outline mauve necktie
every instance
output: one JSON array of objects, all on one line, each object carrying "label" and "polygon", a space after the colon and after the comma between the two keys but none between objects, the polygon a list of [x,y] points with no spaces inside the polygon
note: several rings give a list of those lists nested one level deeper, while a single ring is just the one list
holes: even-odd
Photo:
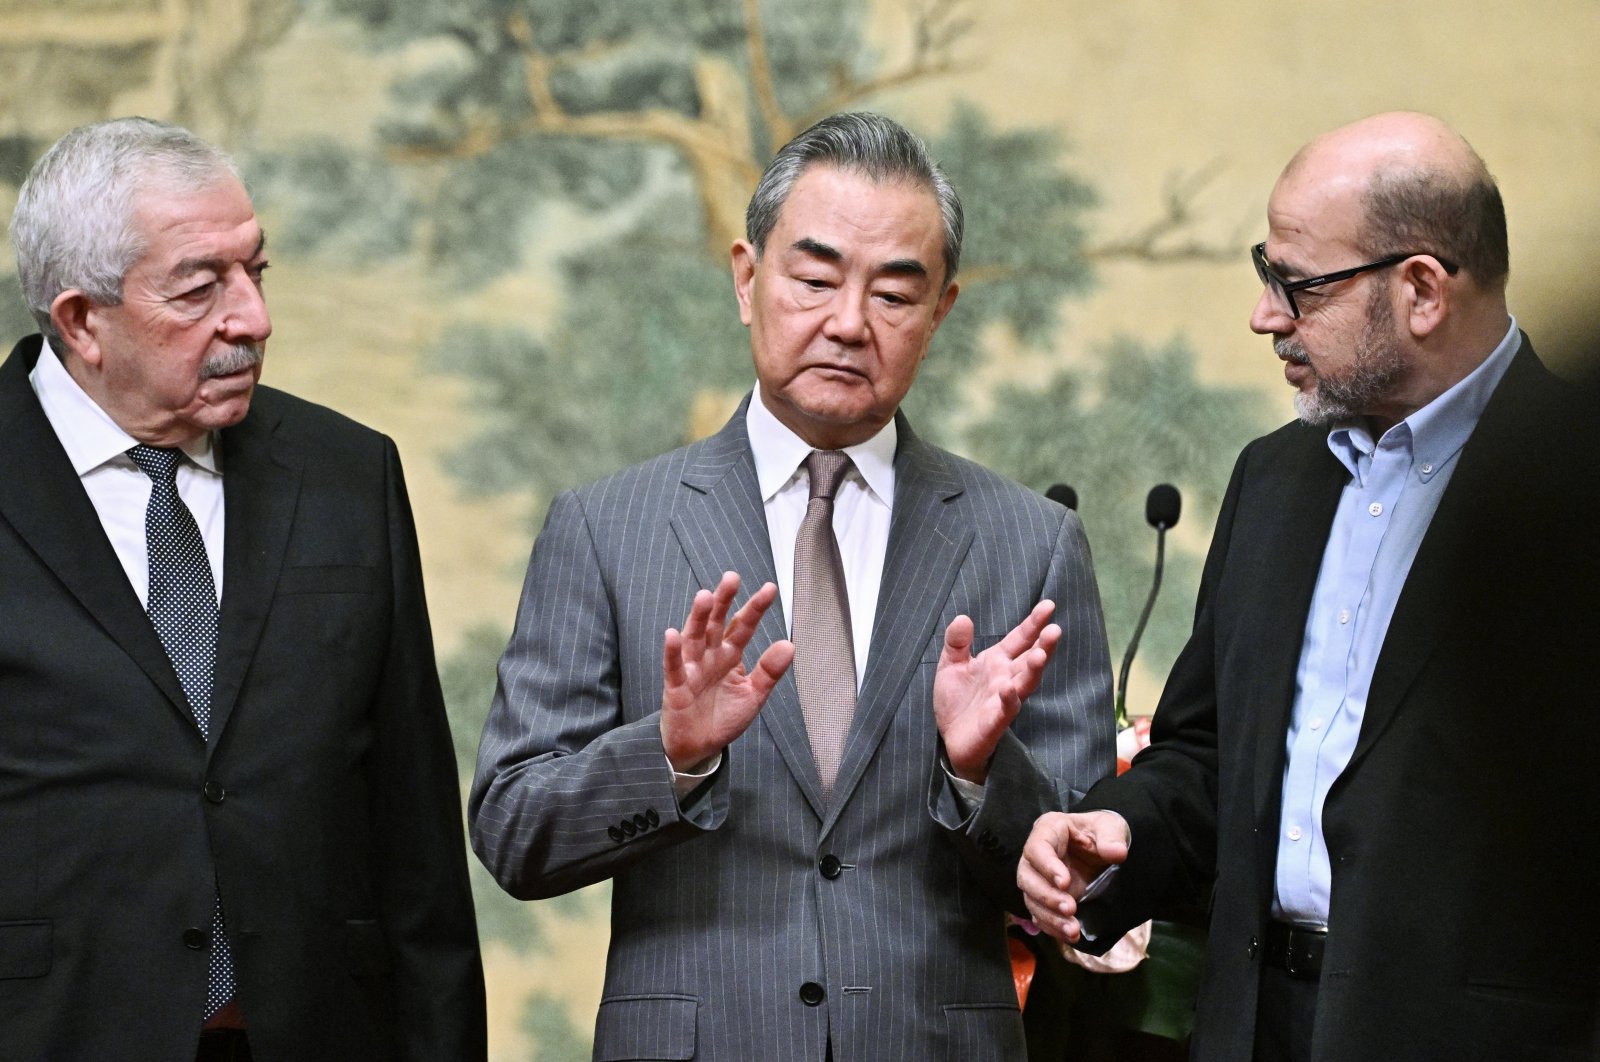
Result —
[{"label": "mauve necktie", "polygon": [[796,648],[793,666],[796,686],[824,795],[831,795],[856,702],[856,679],[851,620],[842,562],[832,525],[834,494],[852,463],[842,451],[813,451],[806,460],[810,484],[808,506],[797,536],[794,566],[794,598],[791,635]]},{"label": "mauve necktie", "polygon": [[[202,737],[209,738],[209,712],[217,647],[218,609],[214,580],[202,537],[193,516],[177,492],[175,478],[181,455],[180,450],[137,445],[126,453],[153,482],[145,518],[149,573],[147,613],[174,668]],[[235,987],[230,946],[224,930],[220,891],[217,895],[211,934],[206,999],[202,1020],[210,1018],[234,997]]]}]

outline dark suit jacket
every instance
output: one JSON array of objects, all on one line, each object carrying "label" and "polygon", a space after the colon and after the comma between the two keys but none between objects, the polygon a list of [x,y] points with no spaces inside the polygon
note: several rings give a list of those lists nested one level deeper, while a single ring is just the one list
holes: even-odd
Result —
[{"label": "dark suit jacket", "polygon": [[[1465,448],[1411,569],[1380,653],[1356,751],[1327,797],[1323,818],[1332,866],[1330,927],[1312,1051],[1316,1061],[1592,1059],[1600,936],[1594,916],[1600,819],[1593,756],[1585,745],[1600,723],[1596,660],[1600,642],[1600,417],[1545,371],[1525,339]],[[1103,902],[1084,905],[1086,923],[1111,937],[1171,899],[1216,881],[1211,933],[1192,1057],[1202,1061],[1250,1058],[1264,930],[1272,903],[1286,737],[1303,628],[1335,507],[1348,475],[1326,448],[1326,431],[1295,424],[1251,444],[1238,460],[1205,568],[1193,636],[1174,667],[1153,725],[1154,744],[1123,778],[1096,786],[1080,807],[1114,808],[1128,818],[1134,835],[1129,860]]]},{"label": "dark suit jacket", "polygon": [[[746,594],[776,576],[742,410],[718,435],[557,499],[534,549],[516,629],[505,655],[469,806],[474,846],[501,883],[517,897],[548,896],[612,877],[612,936],[594,1049],[595,1058],[821,1062],[830,1032],[839,1062],[1020,1059],[1024,1045],[1003,930],[1003,907],[1020,909],[1014,869],[1032,819],[1053,799],[1070,799],[1112,764],[1108,654],[1086,545],[1076,516],[1041,497],[921,441],[900,420],[895,504],[869,661],[831,802],[823,800],[792,677],[782,679],[755,723],[727,749],[713,781],[680,810],[659,735],[663,630],[682,623],[695,590],[737,570]],[[960,612],[974,618],[980,650],[1004,635],[1043,596],[1057,601],[1064,642],[997,753],[979,814],[963,821],[939,766],[930,691],[946,625]],[[783,609],[772,607],[747,652],[747,662],[786,634]]]},{"label": "dark suit jacket", "polygon": [[168,659],[26,378],[41,349],[36,336],[21,343],[0,370],[0,846],[0,1056],[11,1062],[173,1062],[193,1057],[199,1031],[208,953],[185,946],[185,931],[210,925],[215,887],[220,886],[252,1048],[258,1062],[473,1059],[484,1056],[483,990],[460,821],[458,785],[436,676],[413,527],[394,445],[385,438],[329,411],[261,387],[244,422],[221,433],[227,532],[210,742],[202,740]]}]

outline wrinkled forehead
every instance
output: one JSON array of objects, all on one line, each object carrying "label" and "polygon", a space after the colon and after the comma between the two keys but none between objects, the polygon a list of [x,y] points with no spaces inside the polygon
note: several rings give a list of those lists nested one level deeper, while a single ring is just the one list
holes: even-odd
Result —
[{"label": "wrinkled forehead", "polygon": [[1267,204],[1269,252],[1279,243],[1308,247],[1352,248],[1357,245],[1365,212],[1364,201],[1366,175],[1324,166],[1306,165],[1298,158],[1284,172],[1274,187]]}]

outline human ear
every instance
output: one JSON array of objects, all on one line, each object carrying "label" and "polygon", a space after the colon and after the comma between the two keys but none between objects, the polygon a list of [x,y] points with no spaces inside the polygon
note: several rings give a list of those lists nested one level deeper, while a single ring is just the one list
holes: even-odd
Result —
[{"label": "human ear", "polygon": [[59,294],[52,303],[50,309],[51,322],[57,334],[68,349],[57,353],[64,355],[70,352],[88,365],[98,367],[102,359],[99,341],[99,307],[80,289],[67,289]]},{"label": "human ear", "polygon": [[734,242],[731,249],[731,264],[736,296],[739,303],[741,320],[747,327],[752,322],[752,293],[753,281],[759,256],[754,246],[747,241],[742,239]]},{"label": "human ear", "polygon": [[1418,255],[1404,261],[1400,267],[1409,329],[1418,340],[1429,335],[1443,323],[1448,315],[1452,295],[1450,284],[1452,278],[1438,259],[1430,255]]}]

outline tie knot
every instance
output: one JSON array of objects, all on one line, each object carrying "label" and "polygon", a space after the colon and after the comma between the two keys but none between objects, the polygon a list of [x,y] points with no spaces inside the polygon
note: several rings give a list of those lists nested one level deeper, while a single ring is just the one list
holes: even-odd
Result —
[{"label": "tie knot", "polygon": [[175,482],[176,471],[181,453],[177,448],[154,447],[141,444],[129,449],[126,453],[144,473],[158,484],[171,484]]},{"label": "tie knot", "polygon": [[809,478],[809,499],[819,498],[832,499],[845,475],[852,465],[850,458],[842,450],[811,451],[806,460]]}]

